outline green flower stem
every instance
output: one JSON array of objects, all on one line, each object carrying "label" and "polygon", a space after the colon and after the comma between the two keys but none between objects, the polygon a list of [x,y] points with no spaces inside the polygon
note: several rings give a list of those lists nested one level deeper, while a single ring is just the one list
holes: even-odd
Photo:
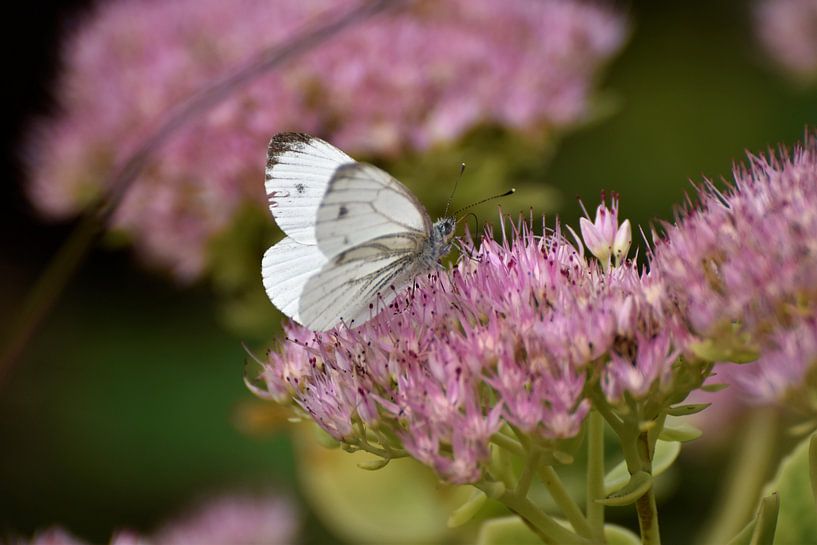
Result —
[{"label": "green flower stem", "polygon": [[719,545],[728,541],[741,530],[752,517],[762,488],[768,476],[768,467],[772,460],[779,416],[774,408],[754,409],[748,418],[738,445],[730,464],[730,470],[724,487],[715,503],[716,507],[697,542],[704,544]]},{"label": "green flower stem", "polygon": [[604,481],[605,470],[604,449],[604,421],[602,415],[597,410],[592,410],[589,415],[588,432],[587,489],[586,507],[587,515],[587,520],[593,536],[598,539],[604,539],[604,506],[594,500],[605,498]]},{"label": "green flower stem", "polygon": [[516,514],[521,517],[528,527],[542,539],[544,543],[556,545],[589,545],[593,542],[560,525],[551,517],[527,498],[518,494],[514,491],[505,489],[503,493],[497,496],[494,487],[488,485],[492,483],[476,483],[475,486],[505,505]]},{"label": "green flower stem", "polygon": [[[651,486],[647,492],[640,498],[636,502],[636,510],[638,514],[639,525],[642,541],[642,545],[660,545],[661,542],[658,521],[658,517],[656,501],[654,491],[654,486]],[[651,454],[654,448],[649,443],[648,433],[644,432],[639,435],[637,443],[643,470],[652,473],[652,465]]]},{"label": "green flower stem", "polygon": [[521,456],[525,456],[525,450],[519,441],[508,436],[501,432],[497,432],[491,437],[490,441],[514,454]]},{"label": "green flower stem", "polygon": [[[618,435],[629,473],[634,476],[639,470],[652,474],[652,454],[654,445],[650,444],[650,434],[646,432],[639,432],[638,427],[639,420],[637,404],[631,404],[632,414],[630,418],[623,420],[612,412],[598,385],[590,393],[595,409],[603,416],[605,420]],[[636,501],[636,507],[641,535],[642,545],[660,545],[660,536],[657,509],[653,486],[646,493]],[[659,415],[659,423],[664,421]]]},{"label": "green flower stem", "polygon": [[556,472],[551,466],[544,465],[539,468],[539,476],[545,486],[556,504],[574,529],[580,535],[592,539],[598,539],[587,519],[582,512],[580,508],[569,494]]},{"label": "green flower stem", "polygon": [[543,455],[539,449],[534,449],[530,454],[527,459],[521,475],[518,481],[514,492],[522,497],[526,497],[528,492],[537,468],[540,464]]},{"label": "green flower stem", "polygon": [[[488,471],[495,481],[499,481],[508,489],[514,489],[517,485],[517,481],[511,459],[509,455],[509,451],[501,447],[496,449],[492,449],[490,463],[489,461]],[[527,455],[523,451],[523,456]]]},{"label": "green flower stem", "polygon": [[613,413],[599,385],[597,383],[588,393],[593,405],[593,409],[599,412],[607,423],[615,432],[620,437],[628,433],[628,428],[626,424],[620,417]]}]

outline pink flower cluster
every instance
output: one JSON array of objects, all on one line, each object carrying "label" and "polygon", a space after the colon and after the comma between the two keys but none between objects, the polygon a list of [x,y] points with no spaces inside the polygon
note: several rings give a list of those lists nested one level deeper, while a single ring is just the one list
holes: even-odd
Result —
[{"label": "pink flower cluster", "polygon": [[770,58],[793,77],[806,81],[815,81],[817,77],[817,0],[761,0],[754,6],[754,23],[755,31]]},{"label": "pink flower cluster", "polygon": [[631,261],[612,268],[585,256],[581,241],[574,247],[557,230],[538,237],[525,222],[514,226],[504,221],[502,242],[487,234],[479,246],[463,241],[463,254],[456,266],[418,282],[372,319],[353,331],[343,327],[320,334],[291,324],[281,350],[270,352],[258,381],[247,381],[258,395],[283,403],[293,403],[339,441],[367,449],[370,436],[382,438],[385,457],[401,449],[435,469],[447,481],[462,483],[479,481],[490,454],[489,441],[507,424],[538,442],[551,443],[576,436],[590,407],[588,389],[594,385],[613,407],[623,404],[625,391],[634,399],[666,400],[673,396],[673,364],[679,356],[676,337],[684,331],[664,310],[663,291],[656,279],[640,271]]},{"label": "pink flower cluster", "polygon": [[[263,544],[268,545],[286,545],[293,542],[297,529],[297,515],[293,506],[285,499],[273,495],[257,496],[239,494],[222,496],[204,503],[184,517],[173,521],[152,536],[144,536],[128,531],[116,533],[111,539],[111,545],[183,545],[206,544],[233,545]],[[85,545],[84,541],[78,539],[62,528],[52,528],[35,535],[29,545]]]},{"label": "pink flower cluster", "polygon": [[[424,149],[437,142],[454,138],[478,124],[494,123],[516,128],[544,125],[556,129],[584,118],[598,68],[620,49],[628,33],[624,16],[599,4],[570,0],[512,0],[500,3],[488,0],[414,1],[401,9],[370,19],[300,57],[281,70],[264,75],[185,128],[154,159],[132,187],[113,219],[114,226],[129,234],[138,250],[153,262],[184,278],[194,278],[206,268],[208,244],[231,223],[241,206],[249,202],[263,207],[262,160],[269,136],[285,130],[300,130],[324,136],[351,153],[384,154],[407,148]],[[169,2],[119,0],[102,3],[67,44],[59,99],[62,113],[41,123],[32,133],[28,156],[32,175],[27,189],[35,205],[48,216],[61,217],[74,214],[105,191],[104,178],[146,139],[172,107],[270,46],[286,43],[308,25],[351,5],[342,1],[188,0]]]},{"label": "pink flower cluster", "polygon": [[758,401],[769,402],[803,390],[808,373],[812,374],[811,397],[815,392],[814,375],[817,371],[817,173],[817,135],[812,133],[790,153],[784,150],[764,156],[749,156],[749,167],[736,167],[732,186],[722,192],[709,183],[699,190],[699,205],[683,213],[675,226],[667,226],[665,236],[657,242],[652,266],[660,273],[699,342],[705,340],[704,350],[712,349],[719,359],[729,360],[736,356],[759,355],[759,361],[726,371]]}]

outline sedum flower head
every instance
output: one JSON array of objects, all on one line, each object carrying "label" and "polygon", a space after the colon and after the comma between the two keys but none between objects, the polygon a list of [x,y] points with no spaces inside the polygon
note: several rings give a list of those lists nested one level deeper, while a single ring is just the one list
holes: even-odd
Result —
[{"label": "sedum flower head", "polygon": [[465,240],[461,259],[451,268],[419,280],[369,321],[353,331],[342,326],[330,332],[317,333],[289,324],[286,340],[278,350],[269,352],[258,379],[247,382],[257,394],[284,404],[291,403],[348,448],[369,450],[387,458],[408,454],[435,469],[446,480],[458,483],[479,481],[491,453],[490,441],[508,428],[538,444],[558,448],[560,442],[578,435],[591,404],[591,392],[598,392],[612,407],[625,406],[628,400],[652,400],[657,406],[678,400],[674,377],[682,328],[665,310],[657,280],[628,260],[613,268],[586,256],[580,241],[573,247],[557,229],[544,236],[535,235],[527,223],[513,225],[506,221],[499,241],[488,232],[479,245]]},{"label": "sedum flower head", "polygon": [[[322,135],[351,154],[385,154],[407,149],[423,150],[438,142],[454,139],[478,124],[497,124],[513,128],[566,127],[586,117],[597,70],[622,46],[627,34],[625,17],[608,7],[571,0],[514,0],[498,3],[487,0],[457,0],[448,2],[414,1],[404,8],[368,20],[236,92],[226,101],[180,131],[153,159],[126,196],[113,221],[149,260],[173,271],[180,278],[194,278],[206,267],[208,244],[228,227],[247,202],[261,208],[265,201],[259,178],[260,162],[270,135],[290,129]],[[62,114],[43,122],[31,135],[29,195],[37,207],[51,217],[74,215],[105,190],[105,176],[134,152],[172,107],[273,45],[284,44],[327,14],[350,9],[348,3],[338,1],[194,0],[155,2],[144,0],[118,0],[102,3],[67,44],[59,98]]]},{"label": "sedum flower head", "polygon": [[817,135],[807,134],[804,142],[789,153],[783,150],[763,156],[750,156],[748,166],[735,167],[732,185],[722,192],[709,183],[699,189],[699,205],[682,213],[676,225],[666,227],[666,235],[657,242],[653,265],[673,292],[672,297],[682,310],[693,336],[690,348],[711,360],[747,361],[759,357],[759,362],[731,371],[742,376],[737,382],[744,385],[760,399],[782,398],[789,390],[801,389],[806,376],[814,371],[817,358],[814,350],[817,312]]}]

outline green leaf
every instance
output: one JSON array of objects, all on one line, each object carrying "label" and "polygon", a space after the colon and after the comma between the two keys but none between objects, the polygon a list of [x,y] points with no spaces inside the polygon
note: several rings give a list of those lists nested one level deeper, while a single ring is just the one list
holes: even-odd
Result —
[{"label": "green leaf", "polygon": [[704,410],[709,407],[712,403],[698,403],[696,404],[692,404],[678,405],[671,407],[667,410],[667,414],[673,416],[686,416],[690,415],[695,414]]},{"label": "green leaf", "polygon": [[442,485],[433,471],[412,459],[392,459],[386,467],[374,472],[361,470],[357,465],[382,459],[361,451],[350,454],[340,449],[327,450],[315,442],[311,424],[294,427],[294,443],[300,487],[312,510],[332,533],[349,543],[431,544],[449,542],[455,534],[447,525],[449,514],[466,502],[474,490],[469,486],[454,487]]},{"label": "green leaf", "polygon": [[607,545],[641,545],[641,541],[640,537],[628,529],[620,526],[610,524],[606,524],[604,528],[604,532],[607,543]]},{"label": "green leaf", "polygon": [[756,360],[758,356],[758,352],[756,348],[747,343],[741,336],[729,336],[715,340],[709,339],[691,344],[690,348],[694,354],[700,358],[710,362],[722,361],[740,364],[750,363]]},{"label": "green leaf", "polygon": [[476,545],[506,545],[510,544],[519,545],[542,545],[542,540],[531,530],[530,530],[520,518],[516,516],[509,516],[507,517],[497,518],[491,519],[483,523],[477,536]]},{"label": "green leaf", "polygon": [[753,518],[736,536],[729,541],[727,545],[750,545],[751,540],[757,523],[757,519]]},{"label": "green leaf", "polygon": [[757,514],[734,538],[729,541],[727,545],[773,545],[775,534],[780,502],[778,494],[772,494],[761,499]]},{"label": "green leaf", "polygon": [[386,459],[380,458],[381,459],[369,460],[364,462],[360,462],[356,465],[361,469],[369,471],[376,471],[381,469],[385,467],[389,463],[390,459]]},{"label": "green leaf", "polygon": [[775,535],[778,519],[780,504],[780,497],[775,493],[763,498],[756,518],[756,523],[750,543],[750,545],[772,545],[775,541]]},{"label": "green leaf", "polygon": [[[542,541],[533,531],[529,529],[519,517],[513,516],[490,519],[482,524],[475,545],[541,545]],[[640,545],[640,538],[628,529],[607,523],[604,528],[605,539],[608,545]],[[559,523],[566,527],[570,527],[566,521],[556,519]]]},{"label": "green leaf", "polygon": [[765,488],[764,495],[778,492],[780,500],[780,509],[774,545],[797,545],[817,543],[817,500],[815,500],[813,468],[817,463],[813,458],[817,458],[817,448],[814,437],[802,441],[782,462],[775,477]]},{"label": "green leaf", "polygon": [[665,425],[659,435],[659,438],[665,441],[670,441],[687,442],[696,439],[701,436],[703,432],[694,426],[686,423],[676,423],[678,424]]},{"label": "green leaf", "polygon": [[596,502],[604,505],[613,506],[623,506],[633,504],[653,486],[654,480],[653,476],[644,471],[639,471],[632,475],[627,484],[620,490],[604,499],[597,499]]},{"label": "green leaf", "polygon": [[[653,459],[653,468],[652,473],[654,477],[659,475],[666,471],[678,457],[681,449],[681,443],[674,441],[664,441],[659,439],[657,442]],[[629,482],[630,476],[625,462],[623,461],[616,466],[606,475],[604,480],[605,486],[605,494],[609,496],[622,488]]]},{"label": "green leaf", "polygon": [[707,384],[700,387],[701,390],[712,393],[718,392],[723,390],[729,387],[729,384],[723,383],[713,383],[711,384]]}]

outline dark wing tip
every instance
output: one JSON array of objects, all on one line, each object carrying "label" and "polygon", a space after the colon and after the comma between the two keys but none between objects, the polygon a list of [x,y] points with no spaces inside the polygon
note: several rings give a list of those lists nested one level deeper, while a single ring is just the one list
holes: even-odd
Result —
[{"label": "dark wing tip", "polygon": [[269,142],[267,153],[267,161],[266,165],[268,169],[272,168],[278,161],[279,156],[293,149],[298,144],[307,144],[315,138],[305,133],[295,132],[285,132],[276,134]]}]

